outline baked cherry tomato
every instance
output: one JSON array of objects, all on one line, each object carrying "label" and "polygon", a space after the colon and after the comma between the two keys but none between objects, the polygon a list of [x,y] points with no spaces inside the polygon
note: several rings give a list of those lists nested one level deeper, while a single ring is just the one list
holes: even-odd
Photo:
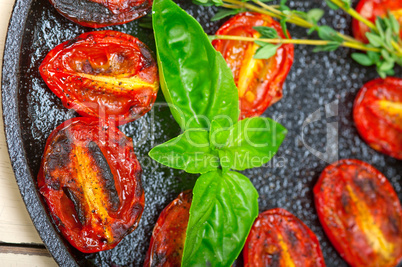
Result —
[{"label": "baked cherry tomato", "polygon": [[113,31],[99,31],[85,33],[72,40],[60,44],[50,51],[40,66],[40,72],[48,87],[59,97],[66,108],[75,109],[80,115],[101,118],[107,120],[113,120],[120,125],[135,120],[150,110],[155,100],[159,86],[157,70],[157,66],[150,50],[136,38],[124,33]]},{"label": "baked cherry tomato", "polygon": [[44,197],[54,222],[61,233],[74,247],[83,252],[88,253],[96,252],[113,248],[119,243],[121,239],[136,228],[144,208],[144,193],[141,183],[141,167],[135,156],[131,139],[127,137],[115,127],[103,125],[100,121],[82,117],[72,119],[63,123],[52,132],[47,141],[38,177],[38,187],[40,192]]},{"label": "baked cherry tomato", "polygon": [[325,264],[318,240],[314,233],[300,220],[289,212],[280,208],[276,208],[262,213],[258,216],[252,227],[248,237],[243,251],[244,263],[246,267],[254,267],[274,266],[283,267],[287,266],[302,267],[325,266]]},{"label": "baked cherry tomato", "polygon": [[182,255],[186,236],[186,232],[189,218],[189,214],[192,198],[192,190],[183,192],[163,210],[158,219],[153,231],[149,247],[144,264],[144,267],[171,266],[181,266]]},{"label": "baked cherry tomato", "polygon": [[[282,98],[282,87],[293,62],[293,58],[294,48],[292,44],[285,44],[279,47],[276,54],[269,59],[254,59],[253,56],[260,47],[253,42],[225,40],[214,40],[212,43],[217,51],[221,53],[232,71],[239,95],[240,103],[241,119],[248,117],[259,116],[270,106],[278,101]],[[257,13],[246,12],[238,14],[226,22],[216,33],[216,35],[231,35],[257,38],[261,35],[252,27],[259,26],[267,26],[275,29],[281,38],[285,38],[283,31],[279,23],[269,16]]]},{"label": "baked cherry tomato", "polygon": [[330,241],[343,258],[352,266],[365,267],[395,267],[402,258],[402,209],[397,195],[384,175],[372,166],[359,160],[345,159],[334,163],[324,169],[314,189],[315,204],[320,221]]},{"label": "baked cherry tomato", "polygon": [[[400,24],[402,24],[402,1],[398,0],[360,0],[355,10],[365,18],[374,23],[377,17],[386,17],[388,10],[393,14]],[[367,25],[353,18],[352,24],[353,32],[355,38],[363,42],[368,43],[368,40],[365,34],[370,31]],[[400,32],[402,38],[402,29]]]},{"label": "baked cherry tomato", "polygon": [[68,19],[85,27],[98,28],[107,26],[123,24],[144,16],[151,10],[153,0],[115,0],[111,1],[97,0],[80,0],[76,1],[54,0],[50,0],[51,3],[59,13]]},{"label": "baked cherry tomato", "polygon": [[355,124],[359,133],[365,141],[374,149],[398,159],[402,159],[402,79],[390,77],[383,79],[376,79],[366,83],[358,93],[354,103],[353,115]]}]

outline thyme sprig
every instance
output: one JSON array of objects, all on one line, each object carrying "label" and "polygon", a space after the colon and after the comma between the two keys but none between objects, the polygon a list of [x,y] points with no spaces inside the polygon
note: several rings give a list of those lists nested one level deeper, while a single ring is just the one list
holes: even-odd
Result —
[{"label": "thyme sprig", "polygon": [[[268,5],[274,0],[192,0],[196,4],[209,6],[214,5],[222,8],[218,12],[211,20],[217,20],[246,11],[252,11],[267,15],[279,19],[286,38],[282,38],[273,34],[274,29],[267,27],[262,27],[254,28],[261,34],[260,38],[221,35],[210,36],[210,39],[218,39],[248,41],[253,42],[261,46],[254,56],[257,58],[268,58],[274,55],[281,44],[285,44],[312,45],[316,46],[314,52],[325,51],[334,51],[340,47],[346,47],[365,52],[366,53],[352,53],[351,57],[357,62],[364,66],[376,65],[378,74],[383,78],[389,75],[393,75],[395,65],[402,65],[402,42],[399,34],[400,26],[397,20],[393,14],[389,12],[386,17],[382,18],[378,17],[374,24],[359,14],[356,10],[352,8],[350,0],[325,0],[328,6],[332,9],[336,10],[341,9],[370,28],[370,32],[366,33],[369,44],[363,43],[350,36],[341,33],[326,25],[319,25],[319,21],[324,16],[324,11],[320,9],[313,9],[306,12],[290,9],[286,4],[286,0],[280,0],[279,5]],[[287,35],[287,23],[291,23],[309,29],[308,34],[316,32],[321,40],[301,39],[290,39]]]}]

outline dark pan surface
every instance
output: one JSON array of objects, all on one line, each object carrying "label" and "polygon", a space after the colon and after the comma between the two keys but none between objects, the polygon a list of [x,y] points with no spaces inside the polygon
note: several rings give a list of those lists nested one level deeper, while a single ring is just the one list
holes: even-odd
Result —
[{"label": "dark pan surface", "polygon": [[[60,16],[46,0],[17,0],[10,24],[4,57],[2,89],[5,130],[11,159],[20,190],[34,224],[45,244],[57,262],[63,266],[83,265],[114,266],[142,266],[154,224],[163,208],[182,191],[193,187],[196,176],[156,165],[146,154],[154,146],[178,135],[180,131],[167,108],[163,106],[164,100],[160,91],[155,109],[139,120],[121,127],[124,133],[133,138],[135,150],[144,170],[142,178],[145,190],[146,205],[139,227],[113,250],[86,255],[66,244],[53,226],[37,192],[36,179],[45,142],[51,131],[59,124],[77,114],[64,108],[59,100],[46,86],[39,74],[38,67],[45,56],[56,45],[91,29],[79,26]],[[347,266],[333,248],[324,234],[317,217],[313,201],[312,189],[320,173],[327,164],[309,152],[303,144],[302,133],[307,144],[318,151],[324,152],[326,143],[326,128],[328,123],[337,123],[339,131],[339,158],[356,158],[371,163],[389,178],[401,200],[402,198],[402,162],[378,153],[368,147],[359,137],[352,121],[352,104],[358,89],[366,82],[378,76],[373,68],[364,68],[351,61],[349,49],[340,49],[336,52],[313,54],[311,49],[299,45],[295,50],[295,61],[285,85],[283,99],[264,114],[279,121],[290,131],[287,138],[269,166],[243,172],[249,177],[260,193],[260,211],[276,207],[285,208],[305,222],[318,236],[328,266]],[[199,20],[208,33],[213,33],[222,22],[210,23],[209,19],[216,11],[212,8],[201,8],[183,0],[181,5]],[[134,35],[154,49],[153,36],[150,30],[139,27],[136,21],[125,25],[107,28],[121,31]],[[350,18],[340,12],[329,11],[325,6],[327,13],[322,22],[333,26],[340,31],[350,34]],[[291,1],[291,7],[303,10],[324,6],[323,0],[309,1]],[[321,108],[322,119],[310,124],[302,130],[303,123],[308,116]],[[325,117],[324,106],[334,101],[338,106],[338,115]],[[307,34],[304,29],[289,26],[292,37],[301,38]],[[396,77],[402,77],[402,71],[398,68]]]}]

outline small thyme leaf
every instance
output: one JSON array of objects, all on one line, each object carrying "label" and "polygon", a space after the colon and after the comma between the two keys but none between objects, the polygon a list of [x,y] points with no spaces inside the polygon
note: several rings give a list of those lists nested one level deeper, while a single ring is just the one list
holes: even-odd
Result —
[{"label": "small thyme leaf", "polygon": [[329,52],[337,50],[340,46],[340,43],[338,42],[330,42],[330,43],[326,45],[316,46],[313,50],[313,52]]},{"label": "small thyme leaf", "polygon": [[311,9],[311,10],[307,12],[307,19],[310,23],[317,24],[318,21],[322,18],[325,13],[324,10],[316,8],[315,9]]},{"label": "small thyme leaf", "polygon": [[317,28],[318,34],[321,39],[325,40],[334,41],[340,43],[343,41],[342,37],[340,37],[334,29],[328,26],[324,25]]},{"label": "small thyme leaf", "polygon": [[280,47],[280,45],[279,45],[268,44],[258,49],[254,56],[255,59],[268,59],[275,55],[277,51],[278,47]]},{"label": "small thyme leaf", "polygon": [[266,46],[267,44],[271,44],[266,42],[256,40],[255,42],[254,40],[254,43],[262,47]]},{"label": "small thyme leaf", "polygon": [[380,36],[377,35],[371,32],[368,32],[367,31],[366,36],[370,43],[371,44],[375,47],[381,47],[383,45],[383,41]]},{"label": "small thyme leaf", "polygon": [[367,55],[362,53],[352,53],[351,56],[355,61],[361,65],[366,66],[370,66],[374,64],[374,63],[371,58]]},{"label": "small thyme leaf", "polygon": [[286,21],[287,23],[287,18],[283,18],[280,20],[280,24],[282,28],[282,30],[284,34],[287,39],[290,39],[289,35],[287,31],[287,26]]},{"label": "small thyme leaf", "polygon": [[369,51],[368,50],[367,55],[371,60],[374,63],[378,62],[379,60],[380,62],[381,55],[379,53],[371,51]]},{"label": "small thyme leaf", "polygon": [[220,9],[211,19],[211,21],[217,21],[226,17],[233,15],[235,15],[243,11],[244,10],[238,9]]},{"label": "small thyme leaf", "polygon": [[351,8],[351,0],[341,0],[342,3],[344,3],[344,7],[347,9]]},{"label": "small thyme leaf", "polygon": [[339,8],[339,6],[338,6],[329,0],[325,0],[325,1],[329,8],[333,9],[334,10],[338,10]]},{"label": "small thyme leaf", "polygon": [[277,38],[279,37],[277,31],[273,28],[265,26],[257,26],[253,27],[253,29],[260,33],[263,37],[270,38],[270,39]]},{"label": "small thyme leaf", "polygon": [[392,13],[388,12],[388,15],[392,29],[395,34],[399,35],[400,27],[400,25],[398,21]]}]

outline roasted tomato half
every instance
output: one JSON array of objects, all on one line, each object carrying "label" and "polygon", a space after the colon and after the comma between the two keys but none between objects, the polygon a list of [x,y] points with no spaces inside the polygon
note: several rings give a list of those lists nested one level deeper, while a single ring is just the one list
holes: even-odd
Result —
[{"label": "roasted tomato half", "polygon": [[50,51],[40,66],[40,72],[48,87],[59,97],[66,108],[75,109],[80,115],[115,121],[119,125],[135,120],[150,110],[155,100],[159,86],[156,62],[147,46],[134,37],[120,32],[112,31],[101,31],[85,33],[72,40],[60,44]]},{"label": "roasted tomato half", "polygon": [[398,159],[402,159],[402,79],[389,77],[385,79],[376,79],[366,83],[358,93],[354,103],[353,115],[355,124],[359,133],[362,137],[372,148],[385,154],[389,155]]},{"label": "roasted tomato half", "polygon": [[115,127],[103,125],[98,121],[87,118],[74,118],[63,123],[52,132],[47,141],[38,177],[38,185],[40,192],[44,197],[55,224],[65,238],[75,247],[82,252],[89,253],[110,249],[116,246],[121,239],[136,228],[144,208],[144,193],[141,183],[141,167],[135,156],[131,139],[127,137]]},{"label": "roasted tomato half", "polygon": [[153,231],[150,244],[144,264],[145,267],[170,266],[181,266],[182,255],[186,236],[186,232],[189,218],[189,214],[192,198],[192,190],[183,192],[163,210],[158,219]]},{"label": "roasted tomato half", "polygon": [[[388,10],[393,14],[400,24],[402,24],[402,0],[360,0],[355,10],[365,18],[374,23],[377,17],[386,17]],[[370,31],[367,25],[353,18],[352,24],[353,32],[355,38],[363,42],[368,43],[368,40],[365,34]],[[401,29],[400,34],[402,38],[402,27]]]},{"label": "roasted tomato half", "polygon": [[[270,106],[278,101],[282,98],[282,87],[293,62],[293,58],[294,48],[292,44],[285,44],[278,48],[276,55],[268,59],[254,59],[253,56],[260,47],[253,42],[225,40],[214,40],[212,43],[217,51],[221,53],[232,71],[239,95],[240,103],[241,119],[248,117],[259,116]],[[269,16],[257,13],[246,12],[238,14],[226,22],[216,33],[216,35],[229,35],[258,38],[261,35],[252,27],[259,26],[267,26],[275,29],[280,37],[285,38],[280,24]]]},{"label": "roasted tomato half", "polygon": [[300,220],[289,212],[280,208],[276,208],[262,213],[258,216],[252,227],[248,237],[243,252],[245,267],[254,267],[276,266],[285,267],[289,266],[300,267],[318,267],[325,266],[325,264],[318,240],[314,233]]},{"label": "roasted tomato half", "polygon": [[152,0],[116,0],[112,1],[96,0],[79,0],[75,1],[57,0],[50,0],[51,3],[59,13],[68,19],[85,27],[98,28],[113,25],[117,25],[126,23],[146,15],[152,9]]},{"label": "roasted tomato half", "polygon": [[372,166],[363,161],[347,159],[336,162],[325,168],[314,188],[315,203],[320,221],[330,241],[343,258],[352,266],[361,267],[395,267],[402,258],[402,209],[398,197],[385,176]]}]

